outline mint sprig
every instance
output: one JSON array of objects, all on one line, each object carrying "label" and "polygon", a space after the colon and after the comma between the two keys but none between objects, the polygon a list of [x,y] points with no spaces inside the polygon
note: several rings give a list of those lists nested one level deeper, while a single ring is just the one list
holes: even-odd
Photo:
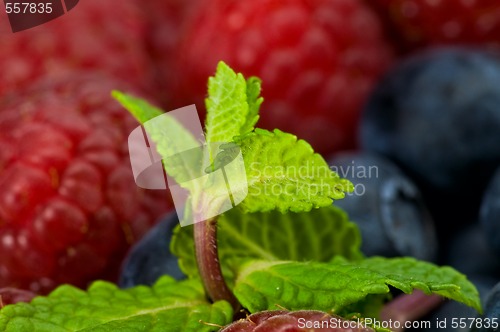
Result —
[{"label": "mint sprig", "polygon": [[[207,143],[233,143],[239,146],[244,159],[247,180],[235,181],[242,186],[248,186],[248,195],[238,207],[247,212],[265,212],[273,210],[299,212],[310,211],[311,209],[330,205],[334,200],[343,198],[345,193],[353,190],[352,184],[331,170],[325,160],[313,150],[309,144],[293,135],[277,130],[272,132],[254,127],[259,117],[258,113],[263,100],[260,96],[261,84],[258,78],[252,77],[247,80],[240,74],[236,73],[223,62],[218,65],[216,74],[209,79],[208,90],[209,95],[206,100],[207,116],[205,129]],[[195,138],[172,117],[165,117],[162,127],[168,127],[172,135],[165,135],[160,125],[145,129],[156,143],[160,154],[165,157],[165,166],[167,173],[175,178],[179,178],[181,174],[193,174],[193,178],[199,177],[201,170],[201,155],[189,165],[178,162],[168,162],[172,155],[195,147],[198,143]],[[143,124],[164,113],[143,100],[115,91],[112,95]],[[199,198],[201,194],[197,188],[186,188],[191,190],[192,197]],[[219,154],[225,151],[211,151],[211,160],[215,160]]]},{"label": "mint sprig", "polygon": [[[313,151],[310,145],[294,136],[277,130],[272,133],[264,130],[254,129],[262,99],[260,95],[260,81],[256,78],[245,79],[241,74],[235,72],[221,61],[214,76],[209,79],[206,103],[207,114],[205,127],[210,165],[204,167],[196,162],[194,166],[176,162],[174,167],[165,167],[167,172],[175,170],[174,178],[178,178],[182,167],[194,167],[194,174],[200,174],[200,170],[215,170],[219,153],[223,153],[227,158],[227,152],[219,151],[220,147],[232,143],[239,145],[244,160],[246,176],[232,176],[231,187],[234,196],[249,191],[243,201],[238,207],[251,212],[265,212],[274,210],[299,212],[330,205],[333,199],[343,198],[344,193],[352,190],[352,185],[346,180],[340,180],[337,174],[329,169],[324,159]],[[216,218],[194,225],[194,234],[197,263],[201,278],[210,297],[214,300],[224,299],[232,303],[236,310],[239,306],[224,280],[217,255]],[[187,187],[190,192],[184,215],[196,220],[210,218],[228,203],[224,195],[227,191],[226,184],[219,181],[214,182],[205,178],[205,183],[194,187]],[[155,113],[146,107],[143,101],[134,103],[132,99],[115,92],[122,105],[131,111],[138,120],[143,121]],[[179,150],[178,146],[183,144],[157,133],[158,128],[153,128],[153,133],[149,133],[158,146],[158,152],[168,160],[171,149]],[[270,176],[258,174],[253,170],[255,166],[265,169],[271,168],[274,172]],[[304,176],[298,172],[305,168],[312,170],[311,174]],[[143,122],[148,133],[148,122]],[[182,131],[175,128],[184,137]],[[184,174],[191,174],[188,170]]]}]

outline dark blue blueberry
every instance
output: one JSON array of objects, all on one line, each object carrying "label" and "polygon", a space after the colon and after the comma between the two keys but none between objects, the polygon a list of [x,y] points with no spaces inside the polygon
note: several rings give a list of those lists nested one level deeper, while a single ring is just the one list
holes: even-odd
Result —
[{"label": "dark blue blueberry", "polygon": [[490,278],[496,280],[500,280],[500,259],[490,248],[486,240],[486,234],[477,222],[457,234],[451,240],[447,249],[446,260],[444,263],[453,267],[468,276],[481,276],[485,278]]},{"label": "dark blue blueberry", "polygon": [[481,195],[494,171],[500,163],[500,63],[497,55],[464,48],[448,48],[417,55],[403,62],[388,74],[380,83],[369,100],[363,114],[360,131],[362,145],[365,149],[385,155],[395,162],[416,181],[436,218],[437,223],[455,224],[476,220]]},{"label": "dark blue blueberry", "polygon": [[[478,325],[474,328],[470,330],[474,332],[496,331],[500,331],[500,283],[498,283],[489,293],[486,299],[486,303],[484,307],[484,314],[478,318],[482,319],[481,320],[482,326]],[[485,326],[488,321],[490,323],[490,327]]]},{"label": "dark blue blueberry", "polygon": [[362,237],[362,250],[366,256],[379,255],[388,257],[399,256],[411,256],[429,261],[434,260],[437,248],[434,226],[429,213],[422,200],[418,189],[397,167],[386,159],[371,153],[363,152],[359,153],[343,153],[335,155],[330,161],[331,167],[342,177],[349,179],[355,186],[355,192],[334,203],[345,210],[351,219],[359,226]]},{"label": "dark blue blueberry", "polygon": [[173,230],[179,222],[176,213],[171,213],[166,216],[154,227],[147,233],[145,237],[132,247],[124,262],[119,282],[120,287],[125,288],[132,287],[138,285],[152,285],[162,275],[169,275],[179,280],[185,278],[178,265],[178,259],[171,253],[169,248]]},{"label": "dark blue blueberry", "polygon": [[[427,321],[431,323],[431,329],[412,329],[412,331],[418,330],[432,332],[455,332],[459,331],[464,332],[470,331],[470,328],[473,324],[472,319],[478,316],[477,310],[458,302],[449,300],[445,300],[441,306],[425,317],[422,318],[422,321]],[[495,279],[477,276],[468,279],[473,283],[474,283],[479,292],[483,304],[484,304],[489,292],[496,282]],[[463,318],[462,324],[466,326],[462,328],[453,326],[453,319],[455,319],[456,323],[460,324],[460,318]]]},{"label": "dark blue blueberry", "polygon": [[499,168],[489,185],[483,199],[480,212],[480,221],[486,235],[489,244],[496,254],[500,257],[500,168]]},{"label": "dark blue blueberry", "polygon": [[[475,284],[480,294],[483,305],[490,290],[500,279],[500,261],[487,245],[484,232],[477,222],[453,236],[447,249],[446,260],[446,265],[450,265],[466,275],[471,282]],[[447,318],[447,329],[436,329],[433,331],[469,331],[471,321],[467,321],[467,328],[461,329],[452,329],[451,322],[453,318],[475,318],[479,314],[473,309],[457,302],[452,301],[448,301],[432,314],[430,318],[432,320]]]},{"label": "dark blue blueberry", "polygon": [[[500,261],[487,245],[484,232],[478,223],[474,224],[459,232],[453,236],[447,249],[445,264],[453,267],[466,275],[471,282],[475,285],[479,292],[483,306],[490,291],[500,279]],[[434,322],[446,320],[446,329],[444,323],[440,328],[434,323],[430,332],[447,331],[469,331],[472,321],[468,320],[477,317],[478,313],[474,309],[455,301],[446,301],[442,306],[437,309],[431,314],[423,319]],[[467,317],[466,328],[453,328],[452,324],[453,318],[458,319]]]}]

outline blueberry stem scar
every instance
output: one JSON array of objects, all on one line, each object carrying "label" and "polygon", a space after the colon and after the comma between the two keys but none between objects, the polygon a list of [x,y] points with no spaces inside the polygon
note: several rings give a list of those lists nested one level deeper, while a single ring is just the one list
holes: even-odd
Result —
[{"label": "blueberry stem scar", "polygon": [[231,304],[235,312],[236,312],[242,307],[227,285],[222,274],[218,253],[217,236],[217,217],[200,222],[194,223],[194,235],[196,256],[198,268],[205,290],[212,301],[225,300]]}]

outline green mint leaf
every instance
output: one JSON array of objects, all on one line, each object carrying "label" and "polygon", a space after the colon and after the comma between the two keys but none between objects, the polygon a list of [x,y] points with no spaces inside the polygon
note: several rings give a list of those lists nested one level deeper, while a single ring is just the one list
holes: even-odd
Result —
[{"label": "green mint leaf", "polygon": [[[113,97],[121,103],[144,127],[149,136],[156,145],[156,150],[163,158],[163,165],[167,173],[172,177],[182,186],[187,189],[193,190],[196,188],[191,188],[186,181],[197,178],[201,173],[201,168],[203,155],[201,149],[195,149],[201,145],[193,136],[174,116],[170,116],[142,99],[134,97],[118,91],[113,91]],[[157,119],[151,123],[152,119]]]},{"label": "green mint leaf", "polygon": [[391,259],[379,257],[370,258],[359,262],[349,262],[339,256],[331,263],[305,262],[288,262],[252,261],[247,263],[240,269],[234,290],[236,296],[243,306],[253,312],[269,309],[276,309],[277,304],[290,310],[313,309],[337,312],[343,312],[346,308],[362,301],[369,295],[377,295],[389,294],[389,285],[410,294],[414,289],[419,289],[428,294],[437,294],[465,304],[481,311],[480,299],[476,288],[460,273],[450,267],[439,267],[430,263],[418,261],[412,258],[395,258]]},{"label": "green mint leaf", "polygon": [[[355,316],[376,318],[376,319],[380,320],[380,313],[385,303],[392,298],[391,294],[371,294],[366,296],[363,300],[343,308],[338,313],[339,315],[347,317]],[[381,329],[381,331],[389,331],[391,330]]]},{"label": "green mint leaf", "polygon": [[[350,260],[359,260],[362,256],[360,249],[361,238],[357,226],[349,221],[345,212],[334,206],[330,206],[305,213],[294,213],[282,214],[276,211],[265,213],[254,213],[244,214],[237,209],[233,209],[220,217],[218,221],[218,241],[219,255],[225,277],[229,280],[234,279],[233,269],[247,258],[275,261],[286,260],[329,262],[335,255],[340,255]],[[195,256],[192,226],[188,227],[177,227],[171,243],[171,250],[179,259],[179,263],[184,273],[191,277],[196,277],[198,273]]]},{"label": "green mint leaf", "polygon": [[260,80],[256,78],[250,78],[247,82],[241,73],[236,73],[228,66],[223,62],[219,62],[215,76],[209,78],[208,87],[208,97],[205,102],[207,111],[206,126],[206,136],[207,142],[232,142],[234,137],[245,133],[252,130],[258,119],[258,111],[263,99],[259,97],[260,93]]},{"label": "green mint leaf", "polygon": [[255,126],[259,119],[259,112],[263,99],[260,95],[261,91],[261,80],[256,77],[251,77],[246,81],[247,87],[247,100],[249,107],[249,109],[246,122],[240,130],[240,134],[245,134],[254,130]]},{"label": "green mint leaf", "polygon": [[334,199],[340,199],[344,197],[346,192],[351,192],[354,188],[348,180],[340,179],[337,173],[333,172],[325,161],[319,154],[315,153],[310,145],[303,140],[298,140],[296,136],[277,130],[273,132],[257,128],[254,132],[235,138],[235,143],[240,146],[245,164],[248,186],[248,195],[239,206],[246,212],[265,212],[275,210],[282,212],[307,212],[314,208],[327,206],[331,205]]},{"label": "green mint leaf", "polygon": [[31,332],[72,332],[81,331],[89,332],[120,331],[135,332],[158,331],[177,331],[181,332],[218,331],[220,328],[201,323],[203,322],[221,325],[225,325],[232,321],[232,309],[228,302],[222,301],[211,304],[207,302],[201,283],[197,280],[191,280],[179,282],[170,277],[162,277],[152,288],[141,286],[124,290],[118,289],[116,285],[106,282],[95,282],[86,292],[71,286],[61,286],[46,297],[37,297],[30,303],[20,303],[4,307],[0,312],[0,331]]},{"label": "green mint leaf", "polygon": [[164,111],[150,104],[145,100],[140,98],[134,97],[125,93],[116,90],[112,91],[112,96],[137,119],[138,122],[142,124],[164,113]]}]

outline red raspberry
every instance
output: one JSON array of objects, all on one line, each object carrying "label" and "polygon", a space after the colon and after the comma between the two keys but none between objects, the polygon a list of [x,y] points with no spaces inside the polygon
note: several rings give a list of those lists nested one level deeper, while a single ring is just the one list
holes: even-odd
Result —
[{"label": "red raspberry", "polygon": [[168,96],[164,93],[171,90],[173,86],[174,80],[172,76],[172,66],[175,56],[175,48],[177,47],[185,19],[190,15],[199,0],[151,0],[140,3],[147,18],[147,26],[146,43],[148,51],[152,61],[156,66],[154,76],[156,86],[160,86],[161,92],[159,95],[168,106]]},{"label": "red raspberry", "polygon": [[399,36],[406,49],[431,45],[471,44],[492,46],[496,48],[500,47],[500,3],[496,0],[378,0],[374,1],[368,0],[374,4],[391,24],[393,29]]},{"label": "red raspberry", "polygon": [[150,66],[144,43],[145,29],[144,18],[136,2],[131,0],[115,1],[87,0],[79,2],[78,6],[65,15],[47,23],[28,30],[12,34],[6,23],[2,24],[0,34],[0,70],[2,74],[0,80],[0,96],[7,94],[27,86],[40,77],[57,77],[65,74],[69,70],[79,69],[104,71],[112,74],[121,79],[146,86],[146,82],[151,74]]},{"label": "red raspberry", "polygon": [[[176,51],[175,67],[178,71],[178,75],[171,74],[167,79],[178,80],[176,88],[170,94],[173,108],[195,103],[201,108],[206,91],[207,76],[212,75],[219,60],[223,60],[236,70],[247,76],[254,75],[263,78],[263,95],[265,99],[260,126],[271,129],[276,127],[295,134],[311,143],[319,152],[324,152],[353,147],[355,143],[355,130],[361,108],[376,79],[392,63],[391,49],[384,39],[376,16],[359,0],[264,0],[246,1],[217,0],[200,2],[195,14],[186,22],[186,30],[181,37],[181,42]],[[165,66],[173,65],[166,60]]]},{"label": "red raspberry", "polygon": [[168,208],[166,192],[141,190],[134,184],[127,148],[127,136],[138,123],[109,95],[112,89],[131,90],[125,85],[102,76],[78,74],[70,79],[47,84],[18,95],[4,106],[0,115],[0,287],[16,287],[44,293],[61,283],[70,283],[84,288],[89,281],[98,278],[114,279],[127,248],[144,234]]},{"label": "red raspberry", "polygon": [[348,321],[336,316],[319,311],[309,310],[303,310],[294,312],[282,311],[266,311],[257,313],[250,315],[247,319],[238,321],[222,329],[221,332],[313,332],[318,331],[327,332],[339,332],[343,331],[350,332],[373,332],[371,328],[366,328],[354,321]]}]

